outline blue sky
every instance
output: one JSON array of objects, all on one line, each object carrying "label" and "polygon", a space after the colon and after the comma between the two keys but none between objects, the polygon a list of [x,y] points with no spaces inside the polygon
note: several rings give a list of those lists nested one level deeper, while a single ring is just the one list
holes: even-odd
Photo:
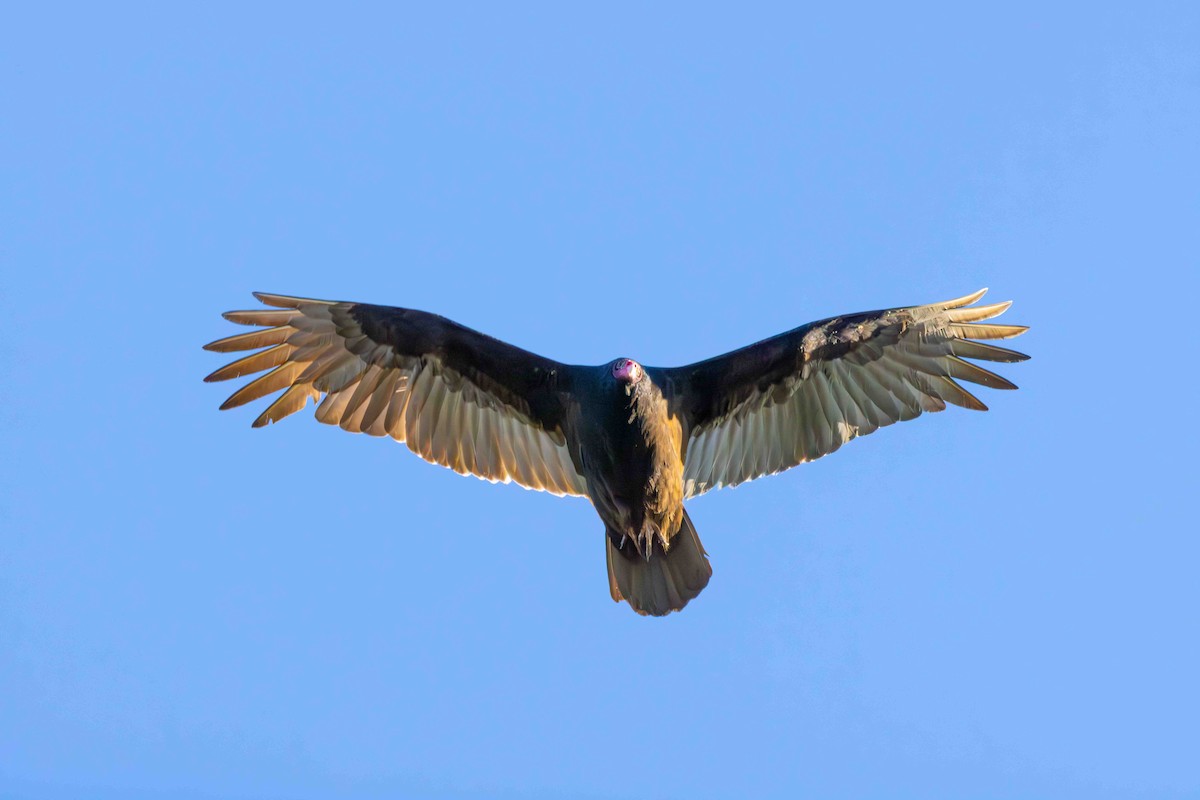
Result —
[{"label": "blue sky", "polygon": [[[1191,6],[879,10],[675,5],[578,10],[557,5],[454,10],[120,6],[9,10],[0,39],[0,310],[5,326],[0,414],[0,796],[16,798],[271,798],[1184,797],[1200,795],[1200,644],[1192,316],[1200,242],[1200,14]],[[689,507],[716,570],[710,588],[680,615],[644,620],[608,599],[601,525],[588,504],[470,480],[426,464],[395,443],[347,435],[302,415],[254,432],[252,410],[217,413],[227,389],[200,380],[224,361],[199,346],[233,331],[219,316],[257,290],[426,308],[562,361],[596,364],[624,354],[658,366],[688,363],[830,314],[957,297],[983,285],[1016,304],[1004,320],[1033,326],[1017,346],[1034,360],[1002,369],[1022,390],[986,393],[990,414],[951,411],[887,429],[787,474],[700,498]]]}]

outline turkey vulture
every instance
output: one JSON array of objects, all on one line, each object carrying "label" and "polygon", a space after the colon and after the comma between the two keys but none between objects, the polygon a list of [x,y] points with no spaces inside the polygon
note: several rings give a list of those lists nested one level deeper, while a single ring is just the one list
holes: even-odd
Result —
[{"label": "turkey vulture", "polygon": [[210,374],[205,381],[221,381],[267,371],[234,393],[220,408],[228,409],[283,391],[252,423],[258,428],[301,410],[311,398],[318,401],[316,419],[352,432],[391,437],[428,461],[494,482],[514,481],[527,488],[589,498],[605,526],[609,585],[614,601],[626,600],[638,614],[662,616],[683,607],[708,584],[712,569],[683,502],[707,491],[773,474],[833,452],[845,442],[901,420],[945,409],[947,402],[970,409],[987,410],[958,380],[998,389],[1017,388],[1007,380],[964,359],[1017,363],[1028,356],[984,342],[1018,336],[1028,328],[987,322],[1012,304],[974,305],[986,290],[947,302],[846,315],[818,321],[715,358],[676,368],[649,367],[624,357],[596,367],[564,364],[526,351],[434,314],[403,308],[255,293],[266,308],[225,313],[227,321],[261,328],[205,345],[215,352],[256,351]]}]

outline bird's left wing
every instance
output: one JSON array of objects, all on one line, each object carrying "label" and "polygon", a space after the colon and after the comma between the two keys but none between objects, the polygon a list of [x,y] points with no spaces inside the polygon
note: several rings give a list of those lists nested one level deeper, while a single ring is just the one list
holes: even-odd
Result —
[{"label": "bird's left wing", "polygon": [[647,370],[685,421],[688,434],[684,474],[685,497],[776,473],[835,451],[845,442],[896,422],[945,409],[947,402],[973,410],[986,410],[986,406],[957,382],[966,381],[998,389],[1016,389],[1009,381],[964,359],[1003,362],[1025,361],[1026,355],[977,340],[1005,339],[1025,333],[1026,327],[982,322],[1003,313],[1011,303],[974,306],[986,289],[965,297],[941,303],[848,315],[819,321],[716,358],[679,368]]},{"label": "bird's left wing", "polygon": [[208,375],[206,381],[220,381],[271,370],[238,390],[220,408],[227,409],[283,391],[253,423],[257,428],[301,410],[310,399],[322,399],[315,415],[323,423],[338,425],[345,430],[395,438],[425,460],[496,482],[514,481],[525,487],[557,494],[587,495],[586,481],[573,466],[562,427],[566,404],[570,402],[571,368],[485,335],[434,314],[408,309],[255,293],[268,308],[225,313],[226,320],[264,328],[212,342],[204,349],[220,352],[258,350]]}]

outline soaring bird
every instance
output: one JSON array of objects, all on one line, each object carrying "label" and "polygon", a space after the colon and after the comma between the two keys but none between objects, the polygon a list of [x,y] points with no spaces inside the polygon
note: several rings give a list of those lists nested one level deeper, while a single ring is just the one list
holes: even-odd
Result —
[{"label": "soaring bird", "polygon": [[515,482],[530,489],[589,498],[605,527],[609,589],[614,602],[624,600],[639,614],[661,616],[681,609],[708,584],[712,568],[683,502],[715,488],[737,485],[830,454],[850,440],[952,404],[974,410],[987,409],[959,380],[999,389],[1016,389],[1011,382],[967,360],[1018,363],[1029,356],[982,341],[1014,338],[1028,328],[989,322],[1012,304],[976,305],[987,289],[951,301],[845,315],[817,321],[729,353],[683,367],[649,367],[625,356],[599,366],[570,365],[539,356],[434,314],[405,308],[254,293],[267,308],[224,313],[225,320],[260,328],[205,345],[215,352],[257,351],[211,373],[205,381],[221,381],[267,371],[235,392],[220,408],[227,409],[282,391],[252,424],[259,428],[303,409],[310,398],[317,400],[316,419],[351,432],[392,437],[427,461],[494,482]]}]

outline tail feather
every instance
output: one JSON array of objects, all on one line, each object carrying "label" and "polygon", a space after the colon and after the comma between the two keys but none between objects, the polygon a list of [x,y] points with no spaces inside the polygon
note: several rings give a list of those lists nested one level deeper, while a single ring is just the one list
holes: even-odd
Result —
[{"label": "tail feather", "polygon": [[608,571],[611,595],[614,601],[626,600],[636,612],[642,615],[662,616],[681,609],[702,591],[709,581],[712,571],[704,549],[685,509],[679,532],[671,539],[669,550],[663,552],[652,543],[649,559],[636,552],[629,541],[620,547],[622,539],[611,532],[606,537]]}]

